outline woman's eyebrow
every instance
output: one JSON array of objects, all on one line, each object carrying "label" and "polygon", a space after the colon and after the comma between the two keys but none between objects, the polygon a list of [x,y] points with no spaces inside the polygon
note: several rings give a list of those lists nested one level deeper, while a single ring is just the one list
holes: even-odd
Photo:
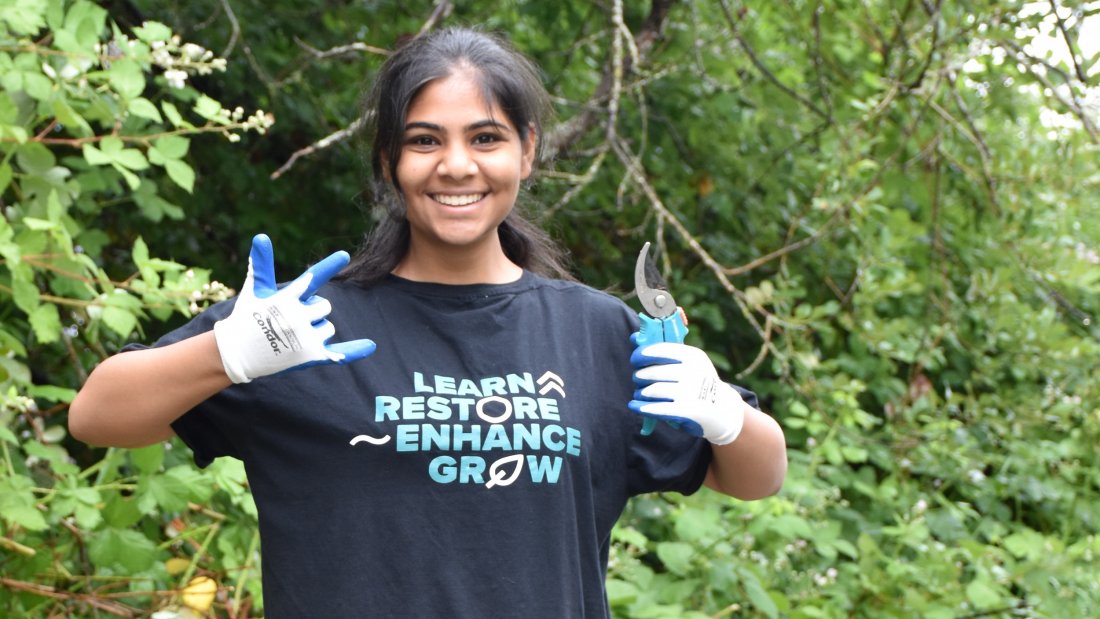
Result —
[{"label": "woman's eyebrow", "polygon": [[474,131],[486,128],[495,128],[502,131],[511,132],[511,128],[507,124],[491,119],[486,119],[471,124],[467,127],[467,131]]},{"label": "woman's eyebrow", "polygon": [[406,124],[405,131],[408,131],[414,129],[425,129],[439,132],[443,131],[443,127],[439,125],[432,123],[418,121],[416,122],[411,122]]},{"label": "woman's eyebrow", "polygon": [[[469,124],[464,131],[470,132],[489,127],[498,129],[502,131],[511,132],[510,128],[507,124],[491,119],[485,119]],[[405,132],[415,129],[424,129],[437,132],[443,132],[444,128],[440,125],[433,123],[421,121],[416,121],[405,124]]]}]

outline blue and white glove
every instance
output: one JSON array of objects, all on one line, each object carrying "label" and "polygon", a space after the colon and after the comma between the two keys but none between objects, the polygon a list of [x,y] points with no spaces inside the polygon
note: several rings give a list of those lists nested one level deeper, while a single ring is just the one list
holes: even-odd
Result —
[{"label": "blue and white glove", "polygon": [[664,342],[636,348],[631,357],[631,364],[636,368],[633,377],[638,388],[628,406],[635,413],[667,421],[696,436],[700,436],[717,445],[723,445],[733,442],[741,432],[747,405],[736,390],[719,379],[716,369],[704,351],[696,347],[678,343]]},{"label": "blue and white glove", "polygon": [[313,295],[321,286],[348,264],[350,258],[347,252],[338,251],[314,265],[285,287],[278,288],[275,280],[273,250],[270,238],[259,233],[253,239],[247,276],[232,313],[214,324],[214,334],[225,372],[234,383],[247,383],[253,379],[290,369],[325,363],[343,364],[363,358],[374,352],[376,344],[368,338],[329,345],[327,341],[335,334],[335,326],[326,318],[332,309],[329,300]]}]

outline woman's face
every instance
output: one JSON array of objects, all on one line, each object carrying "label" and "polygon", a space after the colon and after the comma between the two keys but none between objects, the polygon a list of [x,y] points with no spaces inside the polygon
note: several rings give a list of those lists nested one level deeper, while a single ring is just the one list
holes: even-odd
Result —
[{"label": "woman's face", "polygon": [[475,251],[499,247],[497,228],[514,206],[522,182],[531,172],[535,148],[533,131],[523,139],[496,102],[486,102],[469,69],[458,68],[450,76],[428,83],[412,101],[407,111],[400,158],[396,170],[398,184],[404,196],[411,233],[410,251],[463,248]]}]

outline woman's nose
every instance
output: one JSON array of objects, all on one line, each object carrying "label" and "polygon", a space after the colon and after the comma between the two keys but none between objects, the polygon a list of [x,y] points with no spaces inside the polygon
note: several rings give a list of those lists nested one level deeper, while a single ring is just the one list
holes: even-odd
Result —
[{"label": "woman's nose", "polygon": [[465,144],[452,144],[445,151],[439,165],[438,170],[439,174],[441,175],[460,180],[472,175],[476,174],[478,169],[475,161]]}]

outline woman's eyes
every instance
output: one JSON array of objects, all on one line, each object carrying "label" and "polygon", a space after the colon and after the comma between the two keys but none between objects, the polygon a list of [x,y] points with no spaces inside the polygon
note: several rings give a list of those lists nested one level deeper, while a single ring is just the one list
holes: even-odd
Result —
[{"label": "woman's eyes", "polygon": [[[406,138],[406,144],[410,146],[423,147],[435,146],[442,143],[436,137],[429,135],[417,135]],[[502,136],[492,133],[482,133],[474,136],[471,141],[472,145],[482,146],[491,145],[504,140]]]},{"label": "woman's eyes", "polygon": [[488,133],[484,133],[482,134],[478,134],[473,140],[475,144],[484,145],[491,144],[500,141],[501,139],[499,135]]}]

